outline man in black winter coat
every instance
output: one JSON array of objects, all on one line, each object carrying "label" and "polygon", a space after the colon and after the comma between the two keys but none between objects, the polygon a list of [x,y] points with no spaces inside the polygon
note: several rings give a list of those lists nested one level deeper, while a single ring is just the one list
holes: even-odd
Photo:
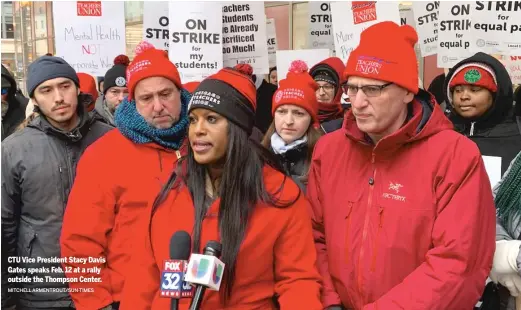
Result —
[{"label": "man in black winter coat", "polygon": [[475,142],[484,156],[501,157],[501,176],[506,171],[510,163],[521,150],[521,135],[513,114],[513,88],[511,79],[503,64],[491,56],[480,52],[469,58],[463,60],[450,70],[445,80],[444,89],[448,106],[451,111],[449,116],[457,131],[463,134]]},{"label": "man in black winter coat", "polygon": [[15,80],[6,67],[2,64],[1,73],[1,84],[2,106],[2,117],[1,140],[3,141],[5,138],[13,133],[21,122],[25,119],[25,111],[29,100],[22,95],[18,88]]},{"label": "man in black winter coat", "polygon": [[[92,100],[90,95],[80,94],[79,81],[74,69],[60,57],[42,56],[30,65],[28,71],[27,89],[40,115],[31,121],[25,128],[14,133],[2,142],[1,184],[2,284],[1,309],[27,310],[32,309],[74,309],[74,305],[67,291],[68,283],[61,267],[60,237],[64,211],[76,172],[76,166],[81,156],[88,146],[113,128],[90,118],[85,107],[85,100]],[[14,278],[32,280],[21,282],[12,282]],[[31,274],[28,268],[35,268]],[[35,278],[42,280],[36,282]]]},{"label": "man in black winter coat", "polygon": [[255,74],[252,78],[254,82],[257,89],[257,105],[255,119],[255,125],[262,133],[264,135],[273,121],[272,111],[272,100],[273,96],[277,89],[276,85],[266,82],[266,79],[259,78]]}]

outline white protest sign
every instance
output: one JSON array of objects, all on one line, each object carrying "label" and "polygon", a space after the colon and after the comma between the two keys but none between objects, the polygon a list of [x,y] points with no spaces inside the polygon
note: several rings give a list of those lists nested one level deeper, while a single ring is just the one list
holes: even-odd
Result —
[{"label": "white protest sign", "polygon": [[451,68],[462,60],[467,58],[473,55],[470,49],[471,40],[471,28],[470,3],[460,2],[440,2],[439,9],[439,17],[437,59],[437,66],[440,68]]},{"label": "white protest sign", "polygon": [[511,78],[513,84],[521,84],[521,55],[519,56],[503,56],[502,60]]},{"label": "white protest sign", "polygon": [[501,173],[502,158],[501,157],[491,156],[482,156],[484,162],[485,168],[489,178],[491,185],[492,188],[500,181],[502,176]]},{"label": "white protest sign", "polygon": [[309,26],[307,44],[308,48],[315,49],[324,48],[334,50],[334,42],[332,32],[332,21],[329,2],[317,2],[311,1],[308,2],[309,20]]},{"label": "white protest sign", "polygon": [[72,2],[68,1],[53,5],[56,56],[63,57],[77,72],[89,73],[94,76],[104,76],[107,70],[111,68],[115,57],[126,53],[125,32],[124,2]]},{"label": "white protest sign", "polygon": [[217,2],[195,2],[175,2],[175,6],[171,5],[169,9],[169,28],[171,36],[169,50],[169,58],[177,67],[181,76],[182,83],[194,81],[200,81],[221,69],[223,65],[222,42],[222,14],[216,13],[222,11],[222,5]]},{"label": "white protest sign", "polygon": [[310,70],[314,65],[330,57],[331,50],[327,49],[308,49],[306,50],[281,50],[277,51],[277,74],[279,82],[286,77],[289,68],[292,61],[297,60],[301,60],[305,62]]},{"label": "white protest sign", "polygon": [[471,45],[473,52],[482,52],[492,54],[515,55],[521,54],[521,24],[520,20],[521,12],[521,1],[477,1],[472,4],[470,13],[472,17],[473,22],[471,34],[473,38]]},{"label": "white protest sign", "polygon": [[414,20],[414,16],[413,12],[411,8],[403,8],[405,9],[400,9],[400,24],[403,25],[409,25],[416,29],[416,25]]},{"label": "white protest sign", "polygon": [[331,3],[331,9],[333,21],[333,28],[336,56],[346,63],[352,50],[358,46],[361,32],[367,28],[377,23],[384,21],[392,21],[400,25],[399,3],[394,1],[377,2],[356,1],[352,2],[337,2]]},{"label": "white protest sign", "polygon": [[276,66],[276,56],[277,46],[276,33],[275,20],[272,18],[266,20],[266,24],[267,42],[268,50],[269,66],[270,68]]},{"label": "white protest sign", "polygon": [[415,1],[412,5],[415,18],[416,28],[418,35],[418,40],[420,47],[422,57],[433,55],[437,53],[438,42],[437,44],[438,15],[439,1],[428,2],[420,1]]},{"label": "white protest sign", "polygon": [[227,3],[223,4],[222,11],[223,54],[224,58],[223,62],[225,67],[232,67],[240,63],[247,63],[251,65],[255,74],[269,74],[268,48],[266,38],[266,19],[265,15],[264,2],[259,2]]},{"label": "white protest sign", "polygon": [[159,49],[168,50],[169,40],[169,23],[168,14],[169,2],[163,1],[144,1],[143,20],[143,39],[152,44],[155,48]]}]

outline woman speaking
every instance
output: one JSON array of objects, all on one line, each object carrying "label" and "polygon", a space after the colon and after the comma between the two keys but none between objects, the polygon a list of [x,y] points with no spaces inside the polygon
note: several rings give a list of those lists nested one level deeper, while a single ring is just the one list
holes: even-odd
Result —
[{"label": "woman speaking", "polygon": [[[315,266],[316,258],[307,201],[301,193],[297,185],[278,168],[269,151],[248,138],[253,128],[256,103],[256,92],[254,84],[246,75],[252,66],[244,65],[236,69],[226,68],[204,80],[195,91],[189,106],[188,155],[159,195],[151,209],[150,229],[143,241],[146,245],[134,251],[133,268],[126,281],[121,309],[169,309],[171,299],[160,297],[160,270],[165,259],[169,259],[169,244],[171,236],[177,231],[183,230],[191,233],[192,253],[201,253],[205,244],[210,240],[218,240],[222,245],[221,259],[226,265],[220,292],[207,291],[201,309],[215,310],[220,309],[262,310],[277,309],[322,309],[320,298],[320,277]],[[180,309],[187,310],[191,299],[181,299]]]}]

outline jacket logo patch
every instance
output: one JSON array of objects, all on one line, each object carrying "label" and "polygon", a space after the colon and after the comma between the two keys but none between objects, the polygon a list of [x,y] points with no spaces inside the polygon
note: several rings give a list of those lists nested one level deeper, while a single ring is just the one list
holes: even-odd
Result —
[{"label": "jacket logo patch", "polygon": [[391,182],[388,189],[390,190],[394,190],[398,195],[399,192],[401,187],[403,187],[403,185],[398,183],[393,183]]},{"label": "jacket logo patch", "polygon": [[406,201],[406,197],[398,195],[397,194],[399,194],[400,190],[403,186],[402,184],[390,182],[388,189],[394,191],[396,194],[387,193],[383,193],[382,197],[386,199],[391,199],[393,200],[405,202]]}]

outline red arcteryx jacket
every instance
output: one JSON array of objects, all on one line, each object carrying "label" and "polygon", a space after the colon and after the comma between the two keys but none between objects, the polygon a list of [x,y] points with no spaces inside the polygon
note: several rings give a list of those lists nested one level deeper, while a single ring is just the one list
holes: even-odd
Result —
[{"label": "red arcteryx jacket", "polygon": [[414,100],[412,118],[397,132],[382,139],[374,146],[357,127],[353,114],[348,111],[342,129],[321,138],[314,151],[307,192],[310,199],[319,269],[324,279],[323,307],[341,304],[350,309],[376,310],[413,309],[445,310],[450,309],[471,309],[482,294],[487,276],[491,268],[495,245],[495,212],[490,183],[477,146],[467,138],[453,131],[452,126],[439,107],[427,93],[422,91]]}]

